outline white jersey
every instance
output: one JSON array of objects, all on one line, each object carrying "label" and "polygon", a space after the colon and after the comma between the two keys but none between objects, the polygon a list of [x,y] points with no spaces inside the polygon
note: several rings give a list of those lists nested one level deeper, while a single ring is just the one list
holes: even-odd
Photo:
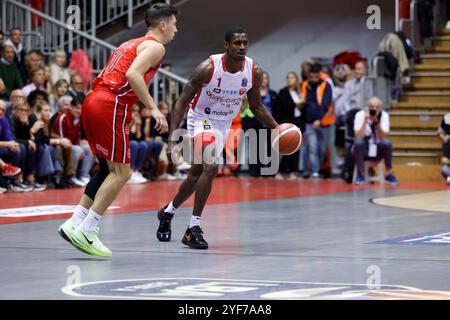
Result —
[{"label": "white jersey", "polygon": [[213,73],[209,82],[201,88],[190,104],[190,109],[188,114],[188,118],[218,120],[231,123],[232,119],[238,114],[242,105],[244,96],[253,87],[253,75],[254,61],[250,58],[246,57],[241,70],[235,73],[228,72],[224,61],[224,54],[217,54],[209,57],[213,69]]}]

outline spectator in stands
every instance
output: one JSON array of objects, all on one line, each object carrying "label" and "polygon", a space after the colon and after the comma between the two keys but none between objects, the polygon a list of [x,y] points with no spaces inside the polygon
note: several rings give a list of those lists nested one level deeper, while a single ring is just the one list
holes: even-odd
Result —
[{"label": "spectator in stands", "polygon": [[70,95],[59,97],[57,105],[57,110],[51,117],[49,125],[51,129],[51,138],[58,139],[59,143],[57,144],[58,154],[60,160],[63,167],[63,175],[59,176],[55,176],[55,183],[57,188],[68,188],[73,181],[69,183],[71,179],[75,174],[74,168],[72,164],[72,144],[70,140],[66,138],[60,136],[60,133],[58,129],[54,130],[53,129],[58,126],[57,119],[59,120],[62,115],[67,112],[70,112],[71,108],[71,103],[73,99]]},{"label": "spectator in stands", "polygon": [[25,96],[28,96],[33,91],[38,89],[44,91],[45,91],[45,86],[44,88],[45,80],[45,72],[43,67],[37,67],[30,72],[31,78],[31,83],[22,88],[23,92],[24,92]]},{"label": "spectator in stands", "polygon": [[[321,73],[322,67],[319,63],[311,66],[308,76],[308,80],[302,84],[302,102],[306,105],[303,109],[306,124],[304,133],[305,139],[305,146],[307,149],[309,161],[311,165],[312,178],[316,179],[319,178],[319,171],[324,158],[326,149],[329,145],[330,127],[334,122],[334,117],[332,105],[332,89],[328,81],[321,79]],[[309,177],[309,164],[304,162],[303,166],[304,172],[304,178]]]},{"label": "spectator in stands", "polygon": [[[0,78],[3,82],[5,86],[5,90],[3,91],[3,95],[9,100],[12,91],[16,89],[22,89],[23,85],[20,75],[19,68],[15,62],[15,56],[14,47],[10,45],[5,45],[2,50],[2,54],[0,62]],[[0,96],[2,93],[0,89]]]},{"label": "spectator in stands", "polygon": [[388,138],[390,127],[389,114],[382,110],[382,103],[380,99],[376,97],[371,97],[366,107],[355,115],[354,126],[355,138],[353,151],[357,168],[357,175],[354,182],[355,185],[359,185],[364,184],[365,179],[364,174],[364,160],[370,160],[379,161],[384,158],[385,167],[387,171],[385,178],[387,182],[393,185],[398,185],[399,182],[392,172],[392,143]]},{"label": "spectator in stands", "polygon": [[22,81],[24,84],[28,84],[31,80],[32,75],[31,74],[32,70],[42,67],[42,53],[38,50],[31,50],[25,57],[25,66],[22,68],[19,67],[21,73]]},{"label": "spectator in stands", "polygon": [[443,176],[446,180],[447,184],[450,185],[450,113],[446,113],[443,118],[440,126],[438,129],[438,134],[442,142],[443,152],[443,156],[441,160],[441,172]]},{"label": "spectator in stands", "polygon": [[52,114],[56,113],[58,109],[58,100],[62,97],[68,95],[69,85],[69,83],[64,79],[59,79],[54,85],[53,89],[53,93],[49,96],[49,100],[52,110]]},{"label": "spectator in stands", "polygon": [[152,123],[151,120],[150,110],[147,108],[141,108],[141,118],[142,116],[144,127],[143,125],[144,138],[148,146],[148,151],[147,162],[148,164],[147,169],[147,177],[153,181],[157,179],[156,174],[157,165],[159,161],[159,158],[163,148],[163,143],[160,141],[155,141],[156,133],[151,129],[155,127],[156,123]]},{"label": "spectator in stands", "polygon": [[6,86],[1,77],[0,80],[0,99],[4,99],[5,97]]},{"label": "spectator in stands", "polygon": [[[276,104],[278,100],[277,92],[270,88],[270,76],[268,72],[264,71],[263,74],[263,81],[260,88],[260,92],[262,99],[264,105],[275,118],[279,115],[276,114],[278,108]],[[262,164],[263,167],[266,167],[270,165],[268,162],[270,158],[271,154],[271,135],[268,131],[267,138],[267,143],[263,145],[265,149],[262,154],[267,155],[268,159],[263,162],[267,164]],[[242,127],[241,123],[236,125],[236,129],[241,129]],[[261,125],[266,129],[269,129],[265,125]]]},{"label": "spectator in stands", "polygon": [[70,86],[69,91],[70,96],[71,96],[75,99],[83,103],[84,100],[86,96],[83,89],[84,83],[84,82],[81,76],[77,74],[73,74],[71,78]]},{"label": "spectator in stands", "polygon": [[[304,132],[304,119],[302,116],[302,108],[304,105],[302,102],[302,97],[298,75],[294,72],[289,72],[286,77],[287,86],[280,90],[277,99],[275,117],[278,123],[292,123],[296,125]],[[293,179],[297,178],[297,174],[299,173],[299,162],[300,150],[291,155],[282,156],[280,167],[280,171],[276,176],[277,179],[282,179],[286,178]]]},{"label": "spectator in stands", "polygon": [[66,55],[67,54],[63,51],[59,50],[53,54],[52,59],[52,63],[50,64],[51,78],[51,84],[56,85],[58,81],[63,80],[64,80],[68,83],[71,81],[70,76],[69,69],[65,67],[67,62]]},{"label": "spectator in stands", "polygon": [[44,85],[46,93],[49,95],[53,93],[53,84],[51,81],[51,74],[50,67],[46,65],[45,67],[44,65],[44,73],[45,81]]},{"label": "spectator in stands", "polygon": [[334,91],[333,104],[335,107],[334,111],[336,119],[336,126],[340,126],[344,124],[345,120],[346,110],[343,108],[344,102],[343,103],[345,84],[353,77],[353,73],[351,70],[349,65],[345,64],[339,64],[334,67],[333,73]]},{"label": "spectator in stands", "polygon": [[25,94],[24,94],[22,89],[16,89],[11,92],[10,100],[10,104],[13,105],[26,100]]},{"label": "spectator in stands", "polygon": [[3,45],[10,45],[14,48],[15,54],[15,61],[19,67],[21,64],[22,66],[24,65],[25,57],[25,51],[22,43],[23,39],[22,31],[20,28],[14,27],[10,29],[10,37],[5,41]]},{"label": "spectator in stands", "polygon": [[[151,132],[149,135],[154,136],[154,140],[163,144],[163,147],[158,160],[155,171],[155,177],[160,180],[176,180],[178,176],[168,173],[169,163],[167,153],[169,133],[160,133],[154,128],[154,124],[150,118],[146,118],[145,121],[144,133]],[[170,121],[171,117],[170,113],[169,106],[166,102],[162,101],[158,103],[158,109],[166,118],[170,127]]]},{"label": "spectator in stands", "polygon": [[316,63],[315,62],[313,59],[309,58],[302,62],[301,67],[301,74],[302,82],[307,81],[309,76],[309,72],[312,65]]},{"label": "spectator in stands", "polygon": [[[20,161],[22,157],[23,151],[18,143],[15,141],[11,131],[9,121],[5,115],[6,111],[6,103],[2,100],[0,100],[0,158],[9,164],[2,165],[2,174],[4,177],[9,176],[16,176],[22,171],[19,167]],[[19,177],[9,188],[13,191],[21,192],[28,191],[32,191],[29,187],[24,185],[20,183]]]},{"label": "spectator in stands", "polygon": [[74,185],[83,187],[86,186],[90,179],[89,173],[94,163],[94,157],[87,141],[82,134],[81,112],[82,104],[80,100],[74,99],[71,102],[71,106],[69,111],[66,111],[58,116],[53,124],[53,132],[59,132],[59,136],[62,138],[66,137],[72,142],[72,164],[75,174],[69,178],[69,183]]},{"label": "spectator in stands", "polygon": [[23,156],[20,160],[19,166],[22,170],[25,184],[31,187],[35,191],[44,191],[47,187],[46,185],[38,183],[35,178],[36,168],[36,156],[37,146],[31,133],[31,129],[37,120],[36,116],[31,111],[31,109],[27,102],[23,102],[15,105],[10,118],[11,130],[16,142],[19,144],[20,148],[24,151]]},{"label": "spectator in stands", "polygon": [[36,113],[36,105],[44,102],[49,104],[49,100],[48,96],[46,92],[41,90],[34,90],[28,95],[27,100],[27,101],[30,106],[32,110],[32,112]]},{"label": "spectator in stands", "polygon": [[[367,63],[364,61],[360,61],[355,64],[354,77],[345,82],[343,95],[336,106],[336,110],[339,110],[339,116],[344,115],[352,109],[361,109],[367,105],[367,101],[373,96],[373,87],[371,82],[365,82],[363,89],[362,87],[363,81],[367,74]],[[363,97],[365,100],[361,100]]]},{"label": "spectator in stands", "polygon": [[[63,170],[59,154],[58,153],[58,146],[69,147],[71,146],[71,142],[66,138],[51,138],[50,124],[51,108],[49,104],[45,102],[43,102],[36,105],[37,113],[36,112],[37,120],[31,129],[31,133],[37,146],[37,155],[36,159],[37,163],[37,168],[36,177],[38,182],[47,184],[54,175],[62,176]],[[60,177],[56,182],[61,180]]]},{"label": "spectator in stands", "polygon": [[141,172],[144,166],[147,157],[148,151],[148,145],[144,138],[143,129],[144,124],[140,112],[141,112],[140,108],[138,104],[134,104],[132,107],[132,122],[130,126],[130,140],[131,162],[132,175],[128,182],[130,184],[139,184],[147,182],[147,179],[144,178]]},{"label": "spectator in stands", "polygon": [[[241,109],[241,122],[242,128],[246,135],[251,138],[254,134],[250,134],[253,130],[256,135],[256,141],[249,141],[251,144],[251,148],[249,153],[250,155],[256,153],[257,156],[259,153],[259,147],[261,144],[259,141],[260,137],[259,130],[262,129],[262,125],[259,121],[254,115],[250,109],[247,97],[245,95]],[[259,155],[255,159],[249,158],[249,173],[251,177],[257,177],[261,176],[261,168],[262,166]],[[245,147],[245,139],[241,139],[241,144],[239,148]]]},{"label": "spectator in stands", "polygon": [[336,121],[335,122],[335,133],[336,137],[335,141],[336,151],[336,167],[341,168],[344,164],[344,156],[346,124],[346,113],[342,110],[341,106],[343,105],[342,101],[344,90],[345,83],[353,76],[349,64],[337,64],[334,68],[333,72],[334,92],[333,104],[335,107],[334,112]]},{"label": "spectator in stands", "polygon": [[10,100],[11,101],[7,102],[7,111],[6,115],[9,117],[12,113],[12,107],[16,104],[22,101],[26,101],[26,98],[22,90],[20,89],[16,89],[11,92]]},{"label": "spectator in stands", "polygon": [[4,39],[5,35],[3,31],[1,29],[0,31],[0,51],[2,48],[4,43]]}]

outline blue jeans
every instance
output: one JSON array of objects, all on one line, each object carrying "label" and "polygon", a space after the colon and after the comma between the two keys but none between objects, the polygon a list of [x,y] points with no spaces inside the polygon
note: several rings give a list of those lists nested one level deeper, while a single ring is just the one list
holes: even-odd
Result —
[{"label": "blue jeans", "polygon": [[57,148],[46,144],[37,146],[36,159],[37,166],[36,169],[36,177],[43,177],[50,176],[62,170],[62,166],[58,156]]},{"label": "blue jeans", "polygon": [[24,175],[25,176],[32,174],[34,174],[36,170],[36,151],[34,151],[29,147],[21,143],[19,143],[20,148],[19,157],[19,165],[17,165],[21,168]]},{"label": "blue jeans", "polygon": [[308,158],[311,165],[312,173],[319,173],[321,164],[324,158],[326,149],[328,147],[328,143],[330,139],[330,127],[325,127],[313,128],[312,124],[306,124],[305,135],[305,148],[303,154],[303,166],[304,172],[308,172]]},{"label": "blue jeans", "polygon": [[450,165],[442,165],[441,168],[441,173],[442,175],[445,179],[450,176]]},{"label": "blue jeans", "polygon": [[160,160],[159,159],[159,157],[163,147],[163,143],[160,141],[147,141],[148,147],[148,151],[150,156],[156,161]]},{"label": "blue jeans", "polygon": [[149,146],[147,142],[148,141],[142,141],[130,140],[131,163],[131,169],[134,171],[138,171],[142,170],[143,167],[148,153]]},{"label": "blue jeans", "polygon": [[23,156],[22,154],[21,156],[22,151],[22,147],[20,151],[16,153],[11,151],[10,149],[5,147],[1,147],[0,150],[0,159],[1,159],[5,162],[13,165],[18,167],[20,163],[20,161]]},{"label": "blue jeans", "polygon": [[[79,178],[87,177],[89,176],[89,172],[92,167],[94,163],[94,157],[89,145],[72,145],[72,163],[74,170],[76,174]],[[80,161],[80,157],[83,152],[85,156]]]}]

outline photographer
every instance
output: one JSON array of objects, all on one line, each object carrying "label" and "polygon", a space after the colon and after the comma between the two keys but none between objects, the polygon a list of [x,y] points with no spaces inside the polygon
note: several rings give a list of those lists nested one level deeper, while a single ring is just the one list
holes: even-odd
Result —
[{"label": "photographer", "polygon": [[362,110],[356,113],[354,123],[355,140],[353,154],[354,152],[355,162],[357,166],[357,176],[354,184],[359,185],[364,184],[364,160],[370,160],[377,161],[384,159],[386,171],[385,179],[389,183],[398,186],[399,182],[392,172],[392,145],[391,141],[387,139],[389,134],[390,127],[389,114],[382,110],[382,103],[380,99],[376,97],[372,97],[368,102],[367,106]]}]

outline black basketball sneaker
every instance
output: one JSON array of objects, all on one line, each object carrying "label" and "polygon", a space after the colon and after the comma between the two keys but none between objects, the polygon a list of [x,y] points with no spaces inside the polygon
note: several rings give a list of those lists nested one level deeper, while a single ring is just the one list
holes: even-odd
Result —
[{"label": "black basketball sneaker", "polygon": [[194,249],[206,249],[208,248],[208,244],[204,239],[202,235],[203,233],[202,229],[198,226],[193,226],[195,227],[188,228],[185,233],[182,239],[182,243]]},{"label": "black basketball sneaker", "polygon": [[157,216],[160,222],[159,227],[157,231],[157,238],[158,240],[163,242],[167,242],[171,240],[171,221],[173,217],[173,214],[165,212],[164,211],[167,207],[167,205],[158,211],[158,212]]}]

